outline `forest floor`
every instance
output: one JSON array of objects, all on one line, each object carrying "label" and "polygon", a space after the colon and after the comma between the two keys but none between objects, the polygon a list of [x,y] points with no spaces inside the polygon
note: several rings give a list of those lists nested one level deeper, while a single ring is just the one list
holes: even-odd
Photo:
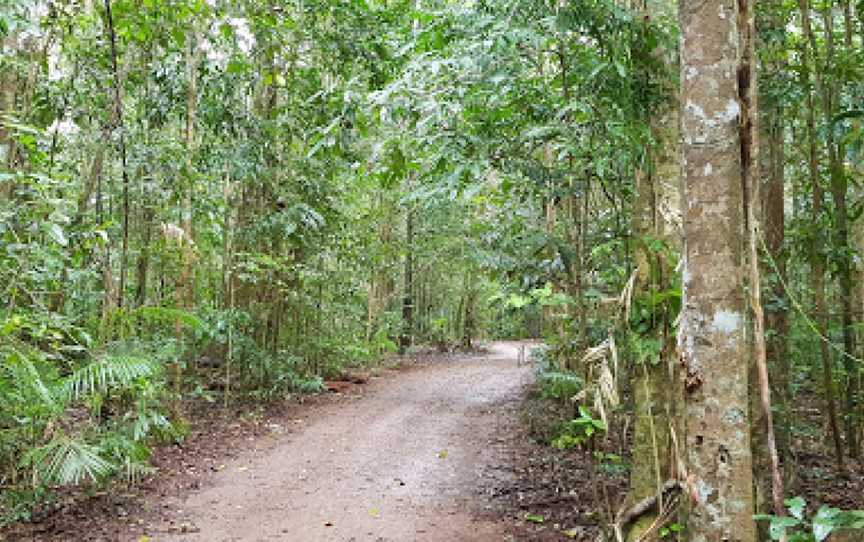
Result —
[{"label": "forest floor", "polygon": [[[516,364],[519,343],[495,343],[481,354],[423,355],[380,373],[367,384],[347,386],[343,393],[326,394],[256,410],[222,412],[214,405],[196,405],[202,412],[189,412],[193,429],[183,444],[159,448],[153,458],[159,474],[134,487],[63,497],[34,522],[0,536],[0,540],[45,541],[252,541],[281,540],[294,542],[393,541],[588,540],[595,520],[592,503],[574,491],[561,493],[569,481],[587,488],[583,467],[555,459],[556,451],[530,443],[518,412],[533,377],[531,366]],[[556,521],[574,511],[587,524],[583,527]]]},{"label": "forest floor", "polygon": [[[546,542],[568,540],[593,541],[626,496],[628,436],[611,433],[602,443],[604,461],[585,450],[560,451],[534,442],[556,417],[565,416],[532,390],[533,367],[517,364],[518,342],[492,344],[487,351],[473,354],[423,354],[377,372],[366,384],[338,383],[341,392],[299,397],[264,407],[241,403],[229,409],[202,400],[186,405],[191,431],[182,444],[157,447],[152,461],[158,473],[133,487],[118,484],[100,491],[60,493],[53,505],[37,512],[33,522],[0,532],[0,541],[45,542],[280,541],[293,542],[452,542],[493,541]],[[839,476],[826,453],[817,409],[801,408],[811,430],[797,432],[796,444],[800,452],[798,489],[811,504],[825,503],[846,508],[863,508],[864,470],[857,462],[849,476]]]}]

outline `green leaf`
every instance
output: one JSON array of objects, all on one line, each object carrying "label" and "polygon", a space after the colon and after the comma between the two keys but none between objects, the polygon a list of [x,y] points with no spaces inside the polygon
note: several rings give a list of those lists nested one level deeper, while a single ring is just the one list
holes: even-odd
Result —
[{"label": "green leaf", "polygon": [[508,307],[517,308],[523,308],[530,304],[531,299],[525,296],[514,294],[507,299],[506,304]]},{"label": "green leaf", "polygon": [[235,59],[231,59],[228,63],[226,67],[226,72],[230,74],[240,74],[245,73],[250,70],[250,66],[248,63]]},{"label": "green leaf", "polygon": [[794,498],[786,500],[785,503],[788,508],[791,515],[799,520],[803,520],[804,515],[804,511],[806,507],[806,501],[801,497],[799,496]]},{"label": "green leaf", "polygon": [[813,526],[812,531],[816,542],[821,542],[825,540],[837,526],[837,519],[841,512],[839,509],[827,507],[823,505],[818,511],[813,520]]},{"label": "green leaf", "polygon": [[61,226],[55,223],[48,224],[48,233],[53,240],[58,244],[64,247],[68,246],[68,241]]},{"label": "green leaf", "polygon": [[770,526],[769,527],[769,534],[773,540],[780,540],[786,533],[788,528],[799,526],[800,522],[796,518],[786,517],[772,517]]},{"label": "green leaf", "polygon": [[135,316],[139,316],[144,319],[156,322],[171,323],[176,321],[193,330],[204,330],[204,322],[198,318],[192,313],[184,310],[167,307],[149,306],[144,306],[131,312],[130,315]]},{"label": "green leaf", "polygon": [[545,522],[545,517],[541,515],[533,514],[528,514],[524,517],[526,521],[539,524]]}]

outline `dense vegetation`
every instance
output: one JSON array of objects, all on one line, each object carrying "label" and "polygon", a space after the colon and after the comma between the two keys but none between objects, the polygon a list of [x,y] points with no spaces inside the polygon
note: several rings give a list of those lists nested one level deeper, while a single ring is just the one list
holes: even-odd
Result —
[{"label": "dense vegetation", "polygon": [[[675,336],[692,332],[693,318],[678,313],[701,294],[680,276],[695,270],[681,238],[698,239],[692,204],[701,200],[682,154],[696,164],[687,131],[698,95],[687,85],[700,74],[678,50],[688,35],[672,2],[484,0],[474,2],[326,0],[7,0],[0,10],[0,474],[2,523],[28,518],[30,507],[58,485],[80,485],[143,476],[152,444],[183,439],[188,400],[265,401],[322,389],[322,379],[422,344],[471,347],[475,339],[543,337],[547,344],[546,390],[552,399],[582,398],[582,407],[553,442],[565,449],[634,414],[633,503],[673,489],[680,463],[697,460],[675,450],[703,376],[678,363]],[[737,90],[750,120],[738,135],[738,113],[730,118],[736,145],[759,151],[738,155],[737,214],[713,216],[719,230],[740,230],[736,296],[749,292],[747,360],[766,356],[774,409],[762,409],[756,366],[749,389],[757,473],[771,473],[770,449],[777,448],[788,497],[795,493],[797,436],[808,430],[794,409],[804,397],[823,411],[837,468],[856,472],[862,453],[861,361],[864,356],[864,232],[862,187],[864,8],[847,0],[768,2],[755,5],[756,34],[748,35],[748,6],[709,4],[739,18]],[[758,509],[771,510],[771,480],[756,478]],[[777,445],[761,440],[767,412],[772,413]],[[830,522],[861,521],[860,517],[834,514]],[[746,89],[747,69],[759,83]]]}]

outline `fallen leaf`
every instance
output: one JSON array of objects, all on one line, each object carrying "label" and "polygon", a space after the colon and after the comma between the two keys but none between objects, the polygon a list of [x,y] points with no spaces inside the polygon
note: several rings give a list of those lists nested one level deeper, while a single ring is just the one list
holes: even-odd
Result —
[{"label": "fallen leaf", "polygon": [[447,451],[440,451],[437,453],[437,457],[443,459],[447,457],[448,453]]},{"label": "fallen leaf", "polygon": [[542,523],[545,521],[545,517],[541,515],[533,514],[528,514],[525,516],[525,520],[529,522],[536,523]]},{"label": "fallen leaf", "polygon": [[381,517],[380,516],[380,512],[377,508],[373,508],[368,511],[370,517],[377,518]]}]

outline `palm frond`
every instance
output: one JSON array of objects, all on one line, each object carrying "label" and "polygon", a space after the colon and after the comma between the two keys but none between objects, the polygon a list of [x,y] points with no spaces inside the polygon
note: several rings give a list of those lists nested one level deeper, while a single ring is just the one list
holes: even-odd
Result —
[{"label": "palm frond", "polygon": [[86,480],[97,481],[111,473],[114,469],[113,465],[101,457],[99,448],[67,436],[58,436],[47,444],[32,450],[25,456],[23,462],[27,465],[31,466],[37,479],[46,484],[77,485]]},{"label": "palm frond", "polygon": [[159,365],[152,360],[142,357],[127,355],[113,355],[103,357],[77,370],[62,381],[60,385],[60,392],[63,397],[74,400],[88,394],[97,393],[105,393],[111,389],[128,387],[138,379],[154,376],[160,369]]}]

